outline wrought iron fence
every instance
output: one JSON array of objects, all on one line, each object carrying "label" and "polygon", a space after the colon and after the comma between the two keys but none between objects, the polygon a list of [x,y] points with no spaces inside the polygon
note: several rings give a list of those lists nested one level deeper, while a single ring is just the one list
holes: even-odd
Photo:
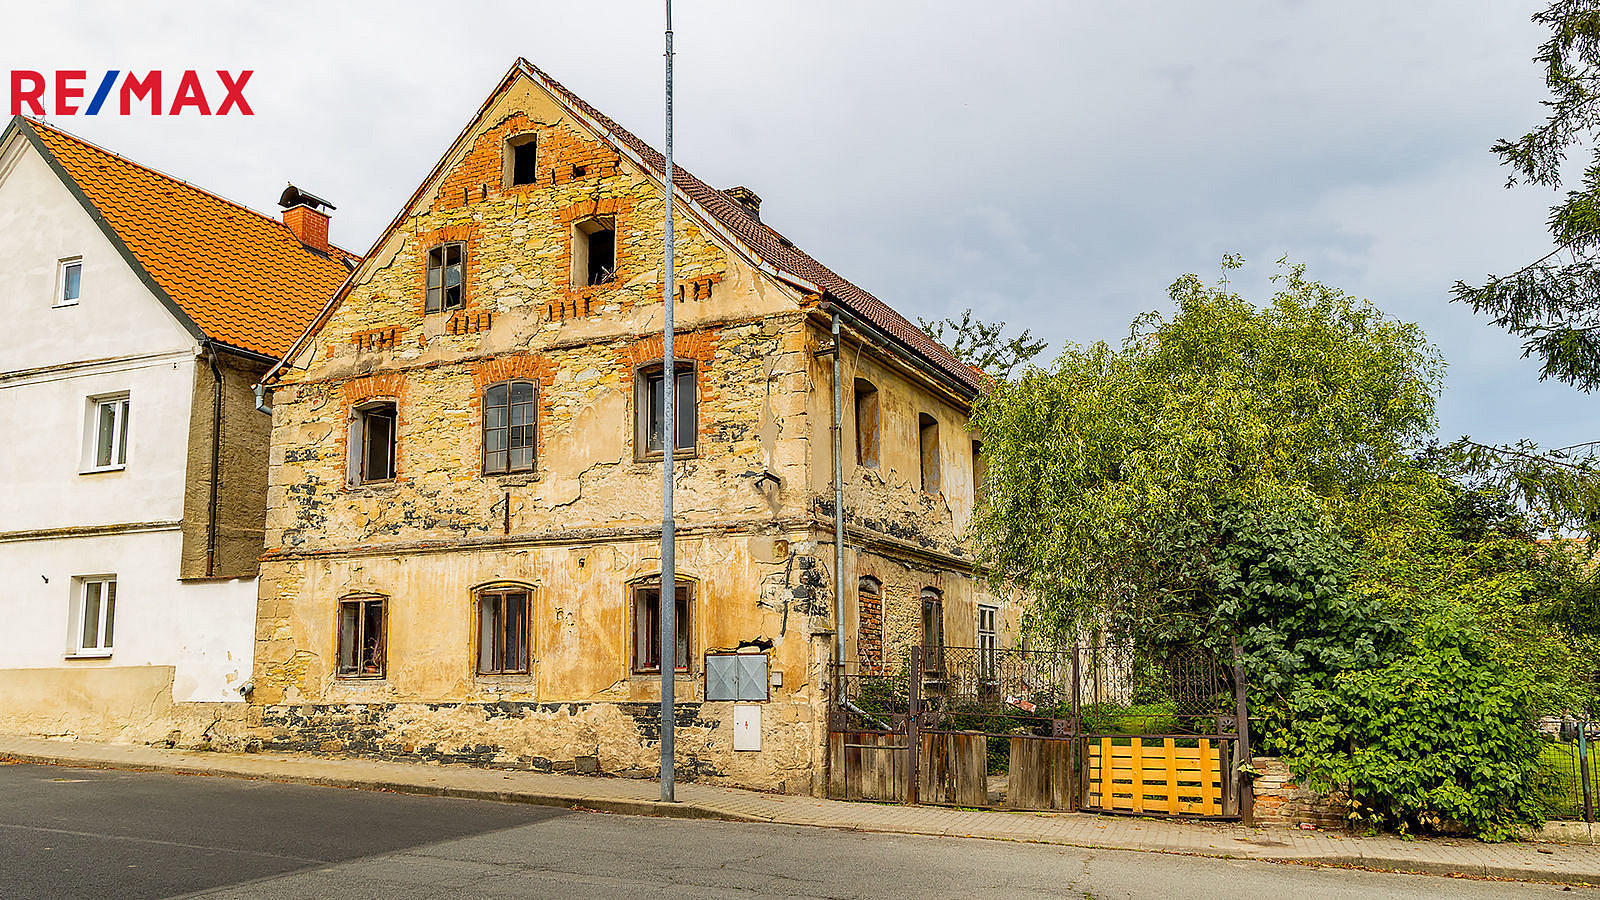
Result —
[{"label": "wrought iron fence", "polygon": [[1543,775],[1547,813],[1553,819],[1594,821],[1600,801],[1600,764],[1596,763],[1594,742],[1600,738],[1600,722],[1570,719],[1551,721],[1550,738],[1541,748],[1540,770]]}]

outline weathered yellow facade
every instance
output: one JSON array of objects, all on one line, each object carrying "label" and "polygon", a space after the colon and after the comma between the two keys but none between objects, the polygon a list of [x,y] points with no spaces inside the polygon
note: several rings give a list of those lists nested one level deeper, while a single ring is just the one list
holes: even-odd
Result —
[{"label": "weathered yellow facade", "polygon": [[[652,776],[657,762],[659,674],[639,670],[634,629],[635,585],[660,575],[661,459],[644,448],[637,424],[640,370],[661,359],[664,197],[659,177],[523,63],[503,82],[371,254],[276,383],[252,718],[266,746]],[[677,357],[694,371],[696,443],[676,461],[677,579],[690,585],[688,670],[677,676],[679,771],[692,778],[804,793],[820,789],[833,637],[832,360],[821,296],[766,266],[688,203],[677,214]],[[846,658],[854,664],[858,615],[853,587],[867,574],[881,580],[884,654],[918,641],[923,589],[942,591],[946,642],[972,644],[978,594],[960,540],[972,507],[972,454],[963,398],[920,373],[903,355],[850,333],[844,342],[845,379],[871,379],[882,397],[879,465],[857,467],[849,398],[845,410],[847,544],[844,611]],[[760,711],[761,750],[733,751],[733,703],[704,701],[706,653],[741,650],[768,654],[771,690]],[[485,475],[484,391],[511,379],[535,385],[536,449],[533,472]],[[506,584],[532,595],[526,674],[479,675],[479,590]],[[339,674],[341,598],[382,598],[382,670]],[[393,478],[367,484],[352,478],[352,420],[377,401],[396,410]],[[465,246],[460,308],[425,311],[429,251],[451,242]],[[615,228],[615,279],[587,286],[573,246],[595,221]],[[919,415],[936,417],[941,431],[939,494],[919,490]],[[508,152],[532,136],[539,161],[533,184],[513,185]]]}]

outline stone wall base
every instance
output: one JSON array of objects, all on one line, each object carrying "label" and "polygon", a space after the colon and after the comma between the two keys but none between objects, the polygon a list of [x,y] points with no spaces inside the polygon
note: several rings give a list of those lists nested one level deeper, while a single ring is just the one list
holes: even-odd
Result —
[{"label": "stone wall base", "polygon": [[1325,830],[1349,830],[1348,801],[1342,793],[1323,795],[1300,786],[1295,776],[1280,759],[1272,757],[1252,757],[1252,766],[1260,774],[1253,782],[1253,820],[1256,825],[1295,827],[1306,823]]},{"label": "stone wall base", "polygon": [[[407,702],[252,706],[249,714],[255,749],[454,763],[535,771],[645,778],[659,777],[660,729],[659,704],[646,702],[500,702]],[[811,793],[814,770],[820,755],[820,733],[814,729],[808,703],[762,703],[762,750],[754,752],[732,750],[732,703],[680,703],[676,712],[676,773],[679,779],[790,793]]]}]

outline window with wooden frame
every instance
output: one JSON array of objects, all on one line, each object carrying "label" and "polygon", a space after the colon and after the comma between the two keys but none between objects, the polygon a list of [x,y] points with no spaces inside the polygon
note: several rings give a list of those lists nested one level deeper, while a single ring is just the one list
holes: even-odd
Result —
[{"label": "window with wooden frame", "polygon": [[117,586],[117,578],[113,575],[83,576],[73,579],[73,597],[70,620],[70,635],[67,655],[71,657],[108,657],[112,654]]},{"label": "window with wooden frame", "polygon": [[394,402],[381,400],[367,403],[353,409],[347,443],[348,453],[348,476],[351,484],[362,484],[394,480],[397,443],[397,407]]},{"label": "window with wooden frame", "polygon": [[575,224],[572,239],[572,284],[576,287],[600,285],[615,282],[617,269],[615,221],[608,218],[591,218]]},{"label": "window with wooden frame", "polygon": [[531,648],[532,590],[524,585],[498,585],[480,589],[477,594],[478,631],[477,673],[481,675],[501,675],[528,674],[531,670]]},{"label": "window with wooden frame", "polygon": [[938,494],[940,490],[939,427],[937,419],[926,413],[920,413],[918,418],[919,428],[919,448],[921,481],[921,490],[928,494]]},{"label": "window with wooden frame", "polygon": [[504,154],[505,159],[504,172],[506,186],[522,186],[535,184],[537,177],[537,136],[533,132],[511,136],[506,139]]},{"label": "window with wooden frame", "polygon": [[922,610],[921,627],[922,649],[923,656],[922,665],[924,673],[928,675],[942,675],[944,671],[944,627],[942,595],[937,589],[929,587],[921,590],[921,606]]},{"label": "window with wooden frame", "polygon": [[464,261],[466,253],[466,244],[459,242],[452,242],[433,247],[427,253],[425,313],[435,313],[461,308],[464,303]]},{"label": "window with wooden frame", "polygon": [[345,678],[381,678],[385,676],[386,658],[386,616],[387,598],[380,595],[349,595],[338,602],[338,661],[337,676]]},{"label": "window with wooden frame", "polygon": [[[660,672],[660,611],[661,587],[659,577],[632,585],[633,672],[637,674]],[[691,659],[691,621],[693,585],[680,579],[676,582],[675,629],[676,638],[674,663],[676,672],[689,672]]]},{"label": "window with wooden frame", "polygon": [[503,474],[535,471],[535,464],[537,391],[533,382],[518,380],[491,385],[485,389],[483,397],[483,471],[487,474]]},{"label": "window with wooden frame", "polygon": [[878,392],[874,385],[864,379],[857,378],[854,383],[854,400],[856,435],[856,464],[876,468],[879,464],[879,438],[880,424]]},{"label": "window with wooden frame", "polygon": [[[666,415],[663,364],[657,363],[639,369],[635,384],[636,442],[640,459],[664,455],[664,436],[666,432]],[[678,455],[692,454],[696,449],[697,415],[696,365],[691,361],[675,359],[674,378],[676,383],[675,414],[677,422],[676,447]]]}]

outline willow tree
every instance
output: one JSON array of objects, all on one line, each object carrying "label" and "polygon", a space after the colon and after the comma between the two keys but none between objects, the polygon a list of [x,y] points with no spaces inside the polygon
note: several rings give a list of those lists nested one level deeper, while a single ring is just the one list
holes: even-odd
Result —
[{"label": "willow tree", "polygon": [[[1417,327],[1384,316],[1374,306],[1307,278],[1302,266],[1287,266],[1272,278],[1277,291],[1259,307],[1232,291],[1225,277],[1213,286],[1186,275],[1169,288],[1175,312],[1140,315],[1122,345],[1071,345],[1049,368],[1029,368],[1014,381],[997,384],[979,400],[972,422],[984,439],[987,493],[973,524],[981,558],[995,580],[1027,592],[1034,626],[1060,634],[1145,602],[1185,602],[1217,581],[1212,567],[1242,510],[1251,521],[1293,521],[1335,518],[1365,489],[1403,476],[1432,427],[1443,363]],[[1230,256],[1225,271],[1241,264]]]}]

